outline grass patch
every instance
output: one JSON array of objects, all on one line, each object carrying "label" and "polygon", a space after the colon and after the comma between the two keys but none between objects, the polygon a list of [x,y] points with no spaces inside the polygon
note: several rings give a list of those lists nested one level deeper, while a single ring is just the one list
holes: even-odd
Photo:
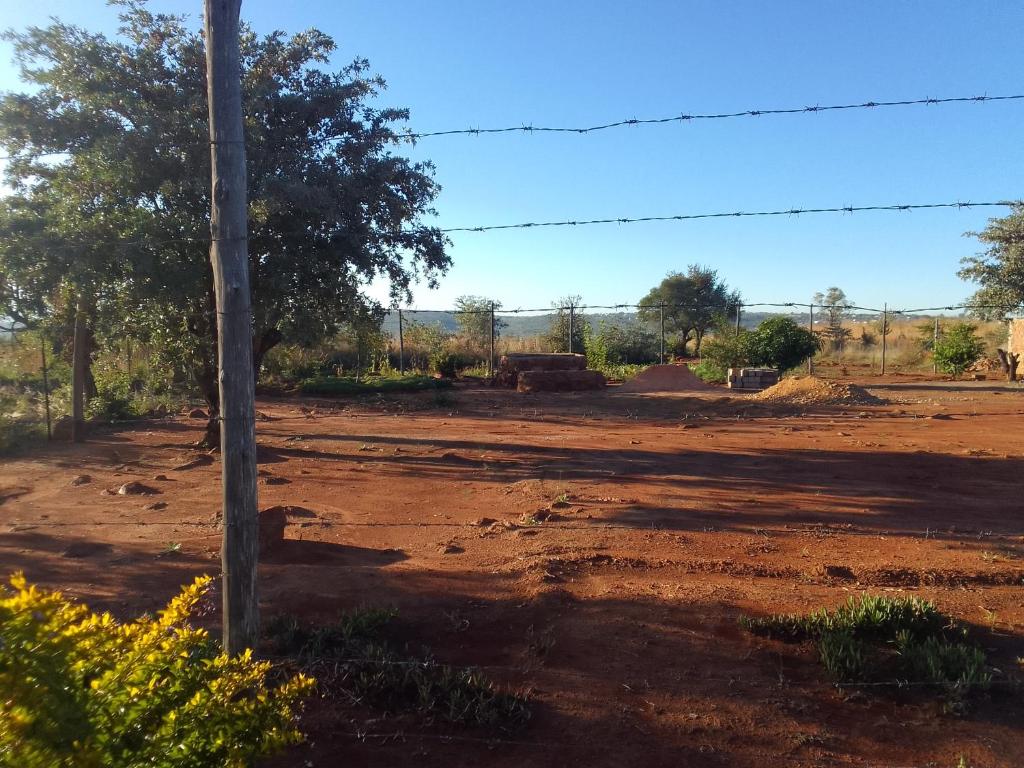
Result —
[{"label": "grass patch", "polygon": [[530,712],[526,696],[501,689],[476,668],[450,666],[438,662],[427,652],[419,656],[396,650],[386,639],[387,629],[397,614],[394,610],[364,609],[346,614],[335,624],[320,626],[305,625],[292,617],[280,618],[270,623],[267,633],[274,652],[290,658],[304,671],[316,671],[321,692],[346,694],[352,701],[392,714],[414,713],[427,718],[439,718],[451,723],[507,732],[517,731],[529,721]]},{"label": "grass patch", "polygon": [[442,389],[451,386],[451,381],[424,375],[410,375],[394,377],[387,376],[351,377],[320,377],[304,380],[300,386],[300,390],[304,394],[329,396],[418,391]]},{"label": "grass patch", "polygon": [[903,682],[934,686],[946,694],[951,704],[958,705],[969,690],[989,688],[991,677],[983,650],[968,641],[966,630],[927,601],[914,597],[891,597],[864,595],[859,598],[850,597],[846,603],[831,611],[823,609],[806,615],[777,615],[761,618],[741,617],[740,624],[752,634],[790,641],[810,641],[816,644],[820,660],[832,678],[840,683]]},{"label": "grass patch", "polygon": [[645,369],[648,365],[638,364],[625,364],[607,363],[596,367],[605,377],[609,381],[627,381],[635,377]]}]

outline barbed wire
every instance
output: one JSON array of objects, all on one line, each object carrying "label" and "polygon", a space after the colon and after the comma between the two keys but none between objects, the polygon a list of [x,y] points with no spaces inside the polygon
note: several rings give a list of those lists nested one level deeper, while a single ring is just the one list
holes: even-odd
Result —
[{"label": "barbed wire", "polygon": [[[854,311],[880,314],[909,315],[926,312],[966,310],[995,310],[1005,313],[1024,311],[1024,304],[987,304],[967,303],[907,309],[867,307],[851,304],[833,305],[810,302],[729,302],[726,313],[730,314],[736,311],[751,308],[789,308],[803,312],[810,309],[826,312],[834,307],[844,312]],[[581,312],[595,310],[625,310],[640,309],[652,311],[692,310],[700,307],[693,304],[649,303],[619,303],[615,304],[577,304],[553,305],[541,308],[504,308],[496,306],[493,312],[496,317],[529,313]],[[424,309],[408,307],[389,307],[387,313],[420,314],[485,315],[492,313],[491,308],[474,308]]]},{"label": "barbed wire", "polygon": [[779,209],[775,210],[721,212],[656,216],[601,218],[578,220],[564,220],[447,228],[439,229],[443,233],[472,232],[484,232],[500,230],[608,224],[626,224],[646,222],[698,220],[702,219],[795,216],[805,214],[879,212],[909,212],[913,210],[994,207],[1015,207],[1024,205],[1024,200],[1002,200],[991,202],[964,202],[847,206]]},{"label": "barbed wire", "polygon": [[[996,95],[984,95],[863,102],[796,107],[748,109],[732,112],[708,113],[686,113],[654,118],[628,118],[602,124],[572,127],[540,126],[525,124],[514,126],[490,128],[467,128],[417,132],[397,133],[396,139],[404,141],[414,141],[425,138],[446,136],[521,133],[562,133],[582,135],[621,127],[720,120],[747,117],[758,117],[805,114],[908,106],[1015,101],[1024,99],[1024,94]],[[73,154],[77,149],[67,149],[0,156],[0,161],[13,161]],[[333,143],[349,138],[348,134],[324,137],[323,143]]]},{"label": "barbed wire", "polygon": [[555,133],[586,134],[620,127],[719,120],[737,118],[804,114],[904,106],[1019,100],[1024,99],[1024,95],[1012,95],[994,96],[981,95],[959,97],[880,101],[784,108],[749,109],[731,112],[696,114],[681,113],[676,115],[654,118],[629,118],[602,124],[580,127],[561,127],[524,125],[492,128],[466,128],[402,134],[405,138],[415,140],[423,138],[456,135],[473,135],[515,133]]},{"label": "barbed wire", "polygon": [[[1024,207],[1024,200],[1006,200],[979,202],[962,201],[937,203],[883,204],[852,206],[816,207],[753,211],[738,211],[656,216],[602,218],[579,220],[563,220],[495,225],[471,226],[435,229],[440,233],[483,232],[502,230],[606,224],[629,224],[634,223],[734,218],[797,216],[804,214],[883,212],[909,212],[917,210],[961,209],[1002,207],[1007,208]],[[195,244],[210,245],[210,236],[173,238],[160,240],[134,239],[109,239],[81,240],[48,236],[43,240],[51,247],[59,244],[87,247],[154,247],[166,245]],[[429,231],[436,228],[422,227],[418,231]]]}]

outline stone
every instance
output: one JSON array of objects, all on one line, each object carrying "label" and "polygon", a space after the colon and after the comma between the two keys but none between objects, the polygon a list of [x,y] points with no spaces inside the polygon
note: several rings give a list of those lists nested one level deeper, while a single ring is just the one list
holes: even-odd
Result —
[{"label": "stone", "polygon": [[117,494],[122,496],[133,495],[152,495],[160,492],[156,489],[137,481],[131,481],[120,486],[117,490]]},{"label": "stone", "polygon": [[92,480],[91,476],[84,474],[82,475],[77,475],[72,479],[70,484],[77,487],[83,485],[90,483]]},{"label": "stone", "polygon": [[261,511],[259,515],[259,533],[258,537],[259,545],[259,552],[261,556],[270,554],[280,547],[284,540],[284,536],[287,525],[287,508],[283,506],[274,506]]}]

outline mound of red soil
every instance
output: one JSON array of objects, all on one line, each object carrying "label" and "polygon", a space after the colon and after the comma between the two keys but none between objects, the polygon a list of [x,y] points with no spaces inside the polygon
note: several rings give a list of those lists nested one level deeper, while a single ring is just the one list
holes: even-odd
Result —
[{"label": "mound of red soil", "polygon": [[708,391],[716,388],[697,377],[686,365],[675,365],[667,364],[650,366],[635,377],[621,385],[618,391],[635,393],[660,392]]},{"label": "mound of red soil", "polygon": [[783,379],[779,383],[752,396],[755,399],[780,404],[807,405],[871,405],[885,403],[881,399],[871,394],[863,388],[854,384],[844,384],[825,380],[812,376],[795,376]]}]

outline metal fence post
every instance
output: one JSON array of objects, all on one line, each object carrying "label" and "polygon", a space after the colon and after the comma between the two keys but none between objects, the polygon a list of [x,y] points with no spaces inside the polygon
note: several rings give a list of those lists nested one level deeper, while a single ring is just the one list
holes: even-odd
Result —
[{"label": "metal fence post", "polygon": [[660,364],[665,364],[665,345],[666,341],[665,332],[665,315],[664,317],[665,304],[663,303],[659,305],[660,325],[660,352],[659,354]]},{"label": "metal fence post", "polygon": [[399,348],[399,366],[400,374],[404,376],[404,344],[403,321],[403,315],[400,307],[398,310],[398,326]]},{"label": "metal fence post", "polygon": [[741,312],[742,304],[739,302],[737,302],[736,308],[735,329],[738,336],[741,328]]},{"label": "metal fence post", "polygon": [[880,371],[880,375],[884,376],[886,372],[887,333],[888,329],[888,321],[887,302],[883,306],[882,337],[881,362]]},{"label": "metal fence post", "polygon": [[939,319],[937,315],[934,319],[933,336],[933,347],[932,351],[933,361],[932,368],[933,374],[937,374],[937,362],[935,356],[935,352],[938,338],[939,324]]}]

